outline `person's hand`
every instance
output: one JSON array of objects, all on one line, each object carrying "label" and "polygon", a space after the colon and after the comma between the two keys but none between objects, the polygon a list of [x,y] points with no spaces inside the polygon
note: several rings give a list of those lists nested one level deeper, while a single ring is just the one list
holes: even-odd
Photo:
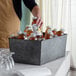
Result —
[{"label": "person's hand", "polygon": [[43,22],[41,18],[39,17],[38,16],[36,24],[41,28],[43,24]]},{"label": "person's hand", "polygon": [[40,11],[39,7],[37,6],[35,6],[32,10],[32,12],[33,16],[37,17],[37,21],[36,24],[41,28],[43,24],[43,22],[41,18]]}]

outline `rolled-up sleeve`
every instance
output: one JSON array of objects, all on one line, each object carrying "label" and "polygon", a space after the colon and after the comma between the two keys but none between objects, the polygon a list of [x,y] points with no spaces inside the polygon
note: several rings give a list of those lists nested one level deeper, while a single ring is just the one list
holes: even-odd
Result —
[{"label": "rolled-up sleeve", "polygon": [[36,0],[23,0],[25,5],[26,5],[26,7],[30,9],[31,12],[33,8],[33,7],[37,5],[35,1]]}]

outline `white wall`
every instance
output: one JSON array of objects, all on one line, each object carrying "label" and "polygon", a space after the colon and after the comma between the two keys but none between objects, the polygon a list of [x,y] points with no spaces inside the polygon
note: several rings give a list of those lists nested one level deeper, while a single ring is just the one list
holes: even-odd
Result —
[{"label": "white wall", "polygon": [[76,69],[76,0],[71,0],[71,8],[72,12],[71,13],[72,17],[71,15],[72,21],[72,57],[73,61],[73,65]]}]

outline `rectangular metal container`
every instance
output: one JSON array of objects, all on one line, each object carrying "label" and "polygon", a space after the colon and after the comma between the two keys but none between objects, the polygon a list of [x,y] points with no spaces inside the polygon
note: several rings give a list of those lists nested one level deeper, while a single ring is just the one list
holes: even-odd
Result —
[{"label": "rectangular metal container", "polygon": [[65,56],[65,52],[66,46],[67,35],[65,34],[66,35],[56,37],[51,39],[41,41],[35,40],[36,41],[32,40],[27,40],[17,39],[13,39],[9,38],[10,51],[15,52],[15,55],[13,57],[15,61],[15,62],[20,63],[30,64],[37,65],[41,65],[54,60],[62,57]]}]

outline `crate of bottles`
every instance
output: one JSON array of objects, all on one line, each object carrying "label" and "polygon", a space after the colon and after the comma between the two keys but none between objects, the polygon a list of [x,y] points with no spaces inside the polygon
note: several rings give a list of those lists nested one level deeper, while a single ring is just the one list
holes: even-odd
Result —
[{"label": "crate of bottles", "polygon": [[[41,65],[54,60],[65,56],[66,45],[67,35],[67,33],[66,35],[62,29],[58,30],[54,29],[51,29],[48,25],[45,32],[44,33],[40,31],[40,29],[35,23],[34,25],[33,23],[32,28],[27,26],[24,31],[24,33],[19,32],[17,36],[12,36],[9,38],[9,42],[10,50],[11,52],[15,52],[15,55],[13,57],[15,61],[15,62],[20,63],[30,64],[37,65]],[[34,23],[37,21],[33,22]]]},{"label": "crate of bottles", "polygon": [[44,39],[38,38],[35,39],[34,37],[30,37],[30,39],[29,40],[25,38],[26,39],[22,38],[20,38],[24,35],[22,34],[17,37],[19,38],[15,37],[9,38],[10,49],[13,53],[14,51],[15,53],[14,57],[13,55],[15,62],[20,63],[32,64],[39,65],[49,62],[62,57],[65,56],[66,42],[67,38],[67,34],[66,34],[59,36],[52,37],[50,38],[46,36],[46,39],[42,38]]}]

